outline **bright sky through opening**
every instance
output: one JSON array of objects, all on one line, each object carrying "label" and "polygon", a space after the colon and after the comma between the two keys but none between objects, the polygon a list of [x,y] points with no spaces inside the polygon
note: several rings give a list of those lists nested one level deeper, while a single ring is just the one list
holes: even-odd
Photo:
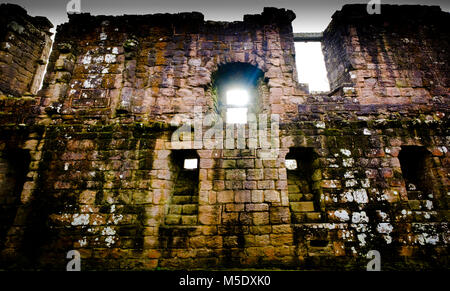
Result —
[{"label": "bright sky through opening", "polygon": [[196,169],[198,165],[198,160],[196,159],[185,159],[184,162],[184,168],[187,169]]},{"label": "bright sky through opening", "polygon": [[248,93],[246,90],[240,89],[235,89],[227,91],[227,105],[243,106],[247,105],[249,98]]},{"label": "bright sky through opening", "polygon": [[288,170],[293,170],[297,169],[297,161],[294,159],[286,159],[285,161],[285,165]]},{"label": "bright sky through opening", "polygon": [[226,114],[226,122],[230,124],[246,124],[247,122],[247,113],[248,109],[246,108],[228,108]]},{"label": "bright sky through opening", "polygon": [[309,92],[321,92],[330,90],[325,65],[324,57],[322,51],[320,42],[295,42],[296,60],[299,83],[309,83]]},{"label": "bright sky through opening", "polygon": [[239,108],[227,108],[226,115],[226,119],[227,123],[243,124],[247,123],[247,114],[248,110],[245,106],[249,103],[249,95],[247,91],[243,89],[229,89],[226,94],[227,101],[227,106],[239,106]]}]

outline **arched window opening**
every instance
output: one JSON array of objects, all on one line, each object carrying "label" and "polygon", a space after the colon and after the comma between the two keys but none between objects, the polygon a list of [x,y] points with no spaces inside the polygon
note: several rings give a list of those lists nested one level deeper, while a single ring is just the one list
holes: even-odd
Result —
[{"label": "arched window opening", "polygon": [[213,90],[216,94],[215,106],[217,112],[227,124],[247,124],[248,120],[248,114],[252,113],[257,114],[261,109],[261,103],[258,90],[260,84],[263,80],[263,72],[259,69],[252,65],[244,63],[231,63],[220,66],[213,76]]}]

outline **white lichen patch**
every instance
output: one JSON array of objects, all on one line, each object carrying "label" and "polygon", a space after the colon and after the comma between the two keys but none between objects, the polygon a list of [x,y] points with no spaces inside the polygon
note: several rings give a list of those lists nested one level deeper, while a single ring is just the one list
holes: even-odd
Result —
[{"label": "white lichen patch", "polygon": [[388,200],[388,198],[387,194],[383,193],[383,194],[378,197],[377,196],[377,201],[384,201]]},{"label": "white lichen patch", "polygon": [[392,232],[393,228],[393,226],[389,223],[379,223],[377,226],[377,230],[379,233],[386,234],[390,234]]},{"label": "white lichen patch", "polygon": [[377,210],[377,213],[379,217],[380,217],[382,221],[387,222],[391,221],[390,220],[390,219],[387,213],[384,212],[380,210]]},{"label": "white lichen patch", "polygon": [[119,54],[119,52],[118,47],[114,47],[112,50],[112,54],[117,54],[115,55]]},{"label": "white lichen patch", "polygon": [[429,244],[436,245],[439,241],[439,237],[437,234],[433,235],[429,235],[428,233],[422,233],[417,236],[415,241],[422,245]]},{"label": "white lichen patch", "polygon": [[352,158],[346,158],[348,159],[343,159],[343,166],[346,167],[352,167],[354,163],[354,159]]},{"label": "white lichen patch", "polygon": [[88,225],[89,223],[89,214],[75,214],[73,215],[73,219],[71,223],[71,224],[75,226],[82,225]]},{"label": "white lichen patch", "polygon": [[436,245],[439,241],[439,237],[438,234],[433,234],[435,235],[426,236],[425,238],[425,242],[428,244]]},{"label": "white lichen patch", "polygon": [[344,178],[349,179],[355,178],[354,177],[354,172],[350,171],[346,171],[345,175],[344,173]]},{"label": "white lichen patch", "polygon": [[383,236],[387,244],[391,244],[392,242],[392,237],[389,235],[385,235]]},{"label": "white lichen patch", "polygon": [[348,212],[345,210],[337,210],[334,212],[334,216],[338,218],[340,221],[345,222],[349,220],[350,218]]},{"label": "white lichen patch", "polygon": [[353,212],[352,215],[352,222],[355,223],[368,223],[369,221],[369,219],[365,211],[360,211],[362,212]]},{"label": "white lichen patch", "polygon": [[400,217],[405,218],[408,216],[411,216],[412,215],[412,211],[410,210],[403,209],[401,212],[402,216]]},{"label": "white lichen patch", "polygon": [[85,55],[82,59],[82,64],[87,65],[91,63],[92,61],[92,57],[89,55]]},{"label": "white lichen patch", "polygon": [[368,225],[364,223],[358,223],[356,224],[351,224],[352,229],[353,228],[355,228],[356,231],[360,233],[364,233],[368,231]]},{"label": "white lichen patch", "polygon": [[408,191],[413,191],[417,190],[417,187],[412,183],[408,183],[407,188]]},{"label": "white lichen patch", "polygon": [[365,238],[366,240],[367,235],[363,233],[359,234],[358,233],[357,237],[359,241],[360,246],[364,246],[366,243]]},{"label": "white lichen patch", "polygon": [[100,40],[102,41],[107,40],[107,36],[108,37],[106,33],[102,32],[101,34],[100,32]]},{"label": "white lichen patch", "polygon": [[105,240],[107,247],[111,247],[115,242],[114,237],[112,236],[107,236],[105,239]]},{"label": "white lichen patch", "polygon": [[69,168],[69,163],[65,163],[64,165],[64,169],[66,172]]},{"label": "white lichen patch", "polygon": [[365,128],[364,127],[363,134],[366,135],[372,135],[371,131],[369,129]]},{"label": "white lichen patch", "polygon": [[113,214],[111,218],[114,224],[116,225],[123,219],[123,215],[120,214],[118,215]]},{"label": "white lichen patch", "polygon": [[366,179],[362,180],[361,184],[363,188],[369,188],[370,186],[370,181],[367,177]]},{"label": "white lichen patch", "polygon": [[345,182],[345,186],[349,188],[349,187],[353,187],[357,185],[359,183],[354,179],[350,179],[352,180],[348,180]]},{"label": "white lichen patch", "polygon": [[109,226],[108,226],[104,228],[101,233],[103,235],[107,235],[112,236],[116,234],[116,231],[112,228]]},{"label": "white lichen patch", "polygon": [[341,235],[342,233],[342,239],[347,240],[351,240],[352,236],[352,232],[348,230],[342,230]]},{"label": "white lichen patch", "polygon": [[326,126],[324,122],[323,121],[319,121],[315,123],[316,128],[320,128],[322,129],[326,128]]},{"label": "white lichen patch", "polygon": [[102,63],[104,60],[104,56],[101,55],[101,56],[94,57],[93,60],[94,63]]},{"label": "white lichen patch", "polygon": [[442,147],[438,147],[438,150],[445,154],[449,151],[448,150],[445,146],[440,146]]},{"label": "white lichen patch", "polygon": [[342,194],[342,198],[344,201],[342,202],[353,202],[354,198],[353,199],[354,190],[351,189],[351,190],[344,192],[343,196]]},{"label": "white lichen patch", "polygon": [[91,205],[84,205],[86,206],[82,206],[82,208],[83,212],[87,212],[94,213],[94,210]]},{"label": "white lichen patch", "polygon": [[105,62],[108,63],[115,63],[116,61],[116,55],[112,54],[106,54],[105,57]]},{"label": "white lichen patch", "polygon": [[428,200],[426,200],[425,203],[425,207],[429,210],[433,209],[433,205],[432,201]]},{"label": "white lichen patch", "polygon": [[101,78],[97,78],[99,77],[96,75],[92,76],[89,77],[91,78],[84,80],[83,84],[83,88],[90,89],[98,88],[101,83]]},{"label": "white lichen patch", "polygon": [[83,247],[87,245],[87,240],[85,236],[82,240],[78,240],[78,242],[81,248],[82,247]]},{"label": "white lichen patch", "polygon": [[347,149],[340,149],[340,152],[345,156],[350,157],[351,155],[351,151]]},{"label": "white lichen patch", "polygon": [[367,203],[369,202],[367,193],[365,189],[358,189],[353,192],[354,197],[354,201],[360,204]]}]

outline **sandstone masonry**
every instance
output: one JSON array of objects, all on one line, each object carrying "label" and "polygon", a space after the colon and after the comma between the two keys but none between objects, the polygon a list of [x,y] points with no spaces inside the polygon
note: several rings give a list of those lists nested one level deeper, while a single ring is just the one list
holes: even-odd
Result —
[{"label": "sandstone masonry", "polygon": [[[261,15],[245,15],[243,20],[231,23],[206,21],[200,13],[113,16],[69,15],[69,22],[58,27],[42,89],[37,93],[49,51],[51,23],[41,17],[33,18],[15,5],[0,5],[2,15],[0,41],[0,229],[1,268],[65,270],[68,250],[79,250],[85,270],[127,270],[248,268],[365,270],[368,250],[380,250],[384,269],[448,269],[449,217],[449,36],[447,31],[450,15],[433,6],[384,6],[382,15],[367,15],[364,5],[347,5],[334,14],[332,22],[324,32],[322,45],[332,90],[327,94],[310,94],[297,80],[294,44],[291,22],[295,17],[292,11],[266,7]],[[269,134],[280,133],[273,143],[276,155],[270,160],[263,146],[250,147],[253,141],[247,130],[243,136],[244,148],[238,149],[237,129],[231,136],[214,137],[211,141],[234,147],[210,148],[205,143],[195,145],[186,135],[181,137],[182,148],[175,147],[171,140],[174,132],[199,114],[224,117],[223,83],[235,79],[247,81],[253,93],[248,112],[269,115]],[[198,168],[189,171],[184,168],[183,159],[198,159]],[[279,128],[271,127],[270,114],[279,115]],[[297,168],[287,169],[286,160],[296,160]],[[212,126],[200,124],[203,134]]]}]

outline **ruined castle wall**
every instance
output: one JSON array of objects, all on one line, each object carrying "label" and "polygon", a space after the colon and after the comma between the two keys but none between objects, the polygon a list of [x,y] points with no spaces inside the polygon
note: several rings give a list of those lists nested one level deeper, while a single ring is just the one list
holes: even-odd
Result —
[{"label": "ruined castle wall", "polygon": [[367,15],[366,5],[345,5],[342,10],[335,13],[332,21],[324,33],[324,39],[323,46],[329,78],[332,90],[345,87],[346,90],[355,90],[361,103],[366,104],[426,104],[434,101],[444,103],[448,102],[449,86],[449,64],[450,54],[448,50],[449,44],[448,28],[449,14],[441,11],[439,7],[421,6],[382,6],[382,14]]},{"label": "ruined castle wall", "polygon": [[51,42],[49,29],[53,27],[51,23],[44,17],[31,17],[19,6],[7,4],[2,4],[0,7],[1,24],[0,39],[0,73],[2,77],[0,81],[0,94],[20,97],[26,93],[36,94],[39,89],[44,73],[45,65],[48,58]]},{"label": "ruined castle wall", "polygon": [[[383,268],[441,268],[448,265],[448,172],[450,166],[448,148],[448,105],[437,98],[418,104],[365,104],[359,90],[367,85],[358,82],[344,86],[355,89],[337,90],[329,94],[308,94],[299,89],[296,78],[291,22],[294,14],[286,10],[266,9],[261,15],[245,16],[244,21],[231,23],[205,22],[199,13],[115,17],[109,16],[71,15],[69,22],[59,27],[39,103],[43,115],[35,119],[25,119],[24,125],[2,125],[0,149],[15,147],[29,154],[29,168],[25,178],[12,175],[16,171],[4,155],[0,156],[0,177],[8,177],[9,181],[24,181],[19,198],[5,200],[2,206],[9,209],[17,206],[17,213],[4,218],[10,225],[2,238],[2,261],[9,268],[65,269],[67,251],[80,250],[83,270],[153,269],[157,268],[180,269],[261,268],[364,269],[368,250],[381,251]],[[279,138],[274,141],[275,157],[268,159],[262,145],[250,149],[251,137],[245,133],[245,149],[236,149],[238,133],[212,139],[223,144],[232,143],[236,147],[209,149],[205,143],[196,146],[188,140],[189,133],[181,137],[183,148],[175,146],[171,139],[178,126],[200,113],[204,116],[217,108],[216,78],[225,65],[238,62],[262,76],[256,86],[257,98],[254,104],[262,113],[280,115]],[[326,33],[324,44],[328,66],[331,82],[340,84],[333,70],[341,74],[352,58],[340,52],[336,44],[347,42],[352,23],[337,23],[336,18]],[[183,158],[198,158],[198,170],[189,172],[182,169]],[[401,158],[412,155],[417,158],[417,168]],[[297,170],[287,169],[286,160],[297,160]],[[360,10],[344,8],[345,14]],[[276,130],[269,125],[268,136]],[[203,125],[203,133],[211,128]]]},{"label": "ruined castle wall", "polygon": [[[198,193],[192,193],[189,204],[180,201],[187,195],[175,195],[179,183],[173,160],[175,152],[170,141],[173,130],[166,123],[176,124],[193,117],[194,106],[199,106],[204,114],[212,110],[213,73],[226,63],[247,63],[263,73],[263,84],[259,87],[261,108],[264,112],[295,116],[298,109],[295,104],[287,104],[294,94],[304,94],[296,89],[291,22],[293,14],[282,10],[267,9],[262,15],[246,16],[243,22],[229,23],[204,22],[202,14],[192,14],[121,17],[92,17],[88,15],[73,15],[69,23],[59,27],[44,86],[41,105],[52,120],[42,136],[36,135],[30,144],[31,152],[42,154],[39,163],[33,163],[24,198],[27,215],[13,228],[25,231],[11,232],[5,253],[21,253],[34,258],[51,269],[61,263],[60,257],[70,248],[79,249],[91,269],[106,268],[117,269],[121,268],[188,267],[254,265],[262,261],[282,266],[293,261],[292,238],[286,188],[286,175],[280,159],[261,161],[260,150],[196,150],[199,157]],[[41,236],[39,243],[30,243],[35,236]]]},{"label": "ruined castle wall", "polygon": [[81,15],[71,15],[70,22],[59,27],[55,47],[49,66],[51,74],[47,75],[44,88],[46,97],[41,106],[50,106],[55,112],[62,113],[62,117],[68,119],[72,116],[86,116],[108,118],[113,118],[118,115],[131,114],[138,120],[154,120],[180,123],[179,116],[192,117],[194,106],[201,106],[204,113],[212,107],[209,89],[212,81],[212,74],[223,64],[237,62],[250,64],[263,71],[271,96],[265,100],[265,106],[269,112],[293,116],[298,112],[295,104],[303,101],[297,89],[292,30],[290,23],[295,15],[291,13],[268,9],[262,15],[246,16],[243,22],[224,23],[218,22],[205,22],[199,13],[171,15],[128,16],[116,17]]}]

